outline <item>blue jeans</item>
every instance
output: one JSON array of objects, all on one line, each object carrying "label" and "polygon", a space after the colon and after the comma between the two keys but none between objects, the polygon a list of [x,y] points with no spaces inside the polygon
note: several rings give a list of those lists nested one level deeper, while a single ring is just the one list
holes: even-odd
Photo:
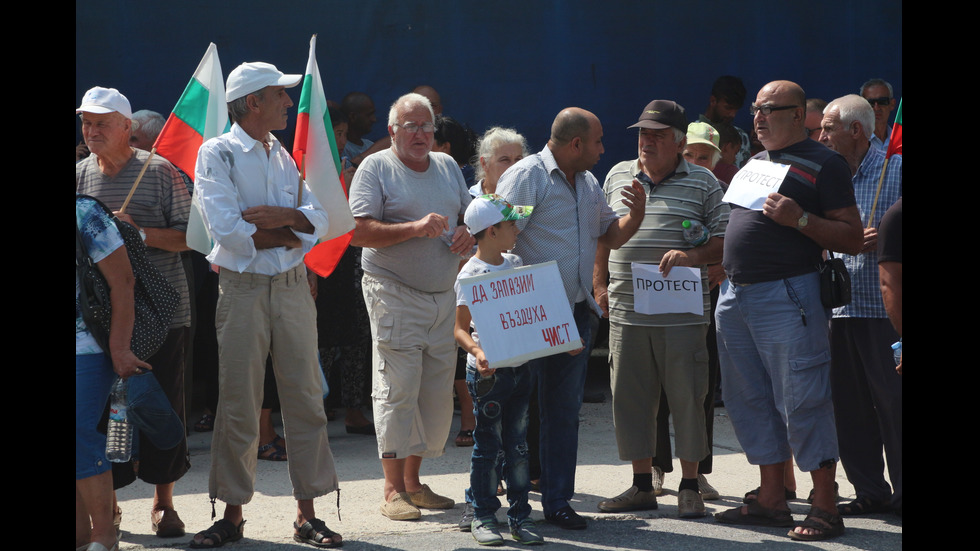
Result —
[{"label": "blue jeans", "polygon": [[540,449],[542,506],[546,516],[568,505],[573,495],[577,457],[579,414],[583,398],[588,361],[592,343],[592,333],[591,328],[594,317],[586,301],[574,305],[574,319],[586,349],[573,356],[563,353],[529,361],[532,383],[538,389],[540,418]]},{"label": "blue jeans", "polygon": [[529,483],[526,435],[528,419],[528,403],[531,390],[529,367],[525,364],[514,368],[499,368],[487,378],[481,378],[475,367],[467,366],[466,383],[473,401],[476,424],[471,462],[470,487],[467,491],[467,501],[472,503],[476,518],[492,517],[500,507],[500,502],[496,495],[499,467],[502,459],[507,482],[508,516],[511,526],[515,526],[530,515],[531,508],[528,502]]},{"label": "blue jeans", "polygon": [[795,454],[797,465],[805,472],[816,470],[825,461],[838,459],[837,438],[829,377],[830,373],[829,312],[820,301],[819,274],[812,273],[787,279],[746,285],[731,285],[720,298],[716,311],[717,332],[724,400],[735,432],[750,464],[769,465],[783,462]]}]

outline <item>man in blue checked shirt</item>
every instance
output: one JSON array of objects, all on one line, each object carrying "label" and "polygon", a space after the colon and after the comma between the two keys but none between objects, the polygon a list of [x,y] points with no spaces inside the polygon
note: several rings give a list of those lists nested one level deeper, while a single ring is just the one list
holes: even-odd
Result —
[{"label": "man in blue checked shirt", "polygon": [[[900,339],[888,318],[880,293],[877,251],[877,227],[886,210],[902,196],[902,155],[894,155],[889,159],[880,192],[876,193],[885,163],[884,151],[870,145],[875,122],[875,112],[863,97],[848,95],[833,101],[824,110],[820,141],[846,158],[852,172],[855,196],[864,228],[864,247],[859,255],[841,255],[851,276],[852,302],[835,310],[831,322],[831,381],[841,461],[849,481],[854,485],[858,497],[850,503],[837,506],[841,515],[863,515],[891,509],[901,516],[902,504],[902,377],[896,372],[890,345]],[[882,448],[886,457],[891,488],[885,480]]]}]

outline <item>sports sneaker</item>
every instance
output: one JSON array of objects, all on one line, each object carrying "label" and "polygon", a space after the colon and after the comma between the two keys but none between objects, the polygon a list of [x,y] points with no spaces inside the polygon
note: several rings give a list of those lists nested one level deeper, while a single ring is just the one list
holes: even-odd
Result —
[{"label": "sports sneaker", "polygon": [[469,532],[471,529],[471,525],[475,517],[474,511],[473,507],[471,503],[465,503],[464,508],[461,519],[458,524],[460,531],[465,532]]},{"label": "sports sneaker", "polygon": [[380,510],[383,515],[392,520],[418,520],[421,516],[421,512],[412,502],[409,496],[406,492],[401,492],[392,497],[392,499],[382,504]]},{"label": "sports sneaker", "polygon": [[658,505],[655,493],[654,491],[640,491],[637,486],[633,486],[618,496],[599,502],[598,507],[598,511],[609,513],[618,513],[622,512],[657,509]]},{"label": "sports sneaker", "polygon": [[481,519],[473,519],[471,526],[471,533],[479,545],[493,546],[502,545],[504,541],[496,525],[496,519],[491,517]]},{"label": "sports sneaker", "polygon": [[698,485],[701,496],[703,500],[716,500],[720,499],[720,494],[714,487],[710,485],[703,474],[698,474]]},{"label": "sports sneaker", "polygon": [[704,517],[706,513],[704,504],[701,495],[697,491],[690,489],[680,490],[678,497],[678,512],[680,518],[699,518]]},{"label": "sports sneaker", "polygon": [[445,496],[441,496],[433,492],[427,484],[423,484],[420,491],[416,492],[407,492],[407,493],[415,507],[430,509],[452,509],[455,504],[454,500]]},{"label": "sports sneaker", "polygon": [[663,485],[665,474],[661,467],[655,466],[653,468],[653,480],[652,478],[653,494],[655,496],[660,496],[663,491]]},{"label": "sports sneaker", "polygon": [[544,539],[541,535],[537,533],[535,521],[528,517],[523,519],[516,525],[511,525],[511,534],[514,540],[522,544],[529,545],[539,545],[544,543]]}]

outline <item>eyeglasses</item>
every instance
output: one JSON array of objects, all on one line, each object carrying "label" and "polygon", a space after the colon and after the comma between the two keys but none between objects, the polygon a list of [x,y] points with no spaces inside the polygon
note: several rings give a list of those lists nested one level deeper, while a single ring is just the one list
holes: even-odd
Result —
[{"label": "eyeglasses", "polygon": [[411,134],[415,134],[421,129],[425,133],[430,133],[434,132],[435,127],[433,123],[429,122],[426,122],[420,125],[420,124],[413,122],[403,123],[397,123],[392,126],[399,126]]},{"label": "eyeglasses", "polygon": [[877,98],[865,98],[873,108],[876,104],[883,107],[889,105],[892,100],[891,98],[884,96]]},{"label": "eyeglasses", "polygon": [[750,114],[753,116],[760,112],[766,116],[770,115],[774,111],[778,111],[798,108],[799,106],[795,105],[775,106],[767,104],[768,105],[758,106],[754,103],[750,105]]}]

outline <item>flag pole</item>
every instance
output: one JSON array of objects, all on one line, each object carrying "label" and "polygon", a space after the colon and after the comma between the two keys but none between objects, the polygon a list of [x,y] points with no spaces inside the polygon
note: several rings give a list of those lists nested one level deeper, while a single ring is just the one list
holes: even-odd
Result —
[{"label": "flag pole", "polygon": [[[868,222],[868,228],[872,227],[876,207],[880,192],[890,158],[894,154],[901,154],[901,139],[902,117],[902,103],[900,99],[896,118],[892,127],[892,132],[889,144],[886,149],[885,158],[874,200]],[[898,146],[894,147],[897,142]]]},{"label": "flag pole", "polygon": [[[867,225],[868,229],[872,228],[876,208],[885,175],[890,158],[891,157],[886,157],[884,163],[883,168],[880,175],[879,180]],[[874,145],[870,146],[874,148]]]},{"label": "flag pole", "polygon": [[306,158],[305,151],[302,156],[298,186],[298,190],[296,204],[297,210],[301,204],[301,199],[303,191],[303,182],[305,178],[305,156]]},{"label": "flag pole", "polygon": [[157,148],[153,147],[150,152],[149,156],[145,162],[128,195],[119,210],[120,213],[125,213],[126,208],[148,167],[148,164],[155,154]]}]

